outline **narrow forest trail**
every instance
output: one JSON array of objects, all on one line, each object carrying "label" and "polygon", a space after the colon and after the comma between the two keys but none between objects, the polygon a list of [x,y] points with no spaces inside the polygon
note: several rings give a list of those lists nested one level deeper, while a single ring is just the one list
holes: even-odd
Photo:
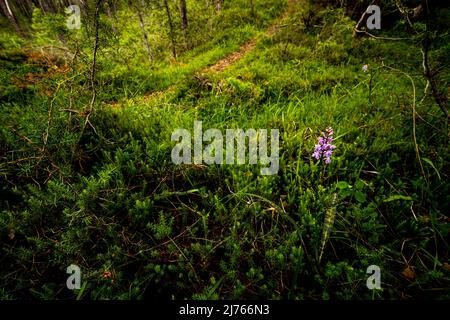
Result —
[{"label": "narrow forest trail", "polygon": [[[221,72],[238,61],[242,59],[245,55],[254,50],[257,44],[258,40],[256,37],[241,46],[239,50],[220,60],[215,64],[211,66],[205,68],[200,71],[202,73],[215,72],[213,73]],[[282,15],[275,19],[275,21],[269,26],[265,32],[265,36],[272,36],[277,33],[284,20],[290,16],[295,10],[295,4],[300,0],[288,0],[287,6]]]},{"label": "narrow forest trail", "polygon": [[[261,40],[260,36],[256,36],[241,46],[238,51],[232,53],[215,63],[215,64],[193,72],[197,74],[219,73],[223,71],[227,68],[233,65],[255,49],[257,44]],[[264,35],[271,37],[279,31],[286,19],[294,13],[296,9],[295,7],[297,3],[304,0],[288,0],[286,7],[281,15],[276,18],[269,26],[264,33]],[[177,84],[175,83],[170,85],[164,90],[148,92],[143,95],[143,99],[146,104],[153,100],[160,100],[164,99],[164,96],[174,92]],[[123,104],[119,102],[115,102],[109,106],[113,108],[123,107]]]}]

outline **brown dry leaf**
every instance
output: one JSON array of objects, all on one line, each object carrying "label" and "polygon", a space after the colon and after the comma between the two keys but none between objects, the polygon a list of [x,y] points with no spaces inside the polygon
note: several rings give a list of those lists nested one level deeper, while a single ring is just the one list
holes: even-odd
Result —
[{"label": "brown dry leaf", "polygon": [[414,270],[414,269],[409,266],[408,266],[402,271],[402,275],[408,279],[410,280],[414,280],[416,278],[416,274]]},{"label": "brown dry leaf", "polygon": [[443,267],[448,270],[450,270],[450,264],[446,262],[443,264]]}]

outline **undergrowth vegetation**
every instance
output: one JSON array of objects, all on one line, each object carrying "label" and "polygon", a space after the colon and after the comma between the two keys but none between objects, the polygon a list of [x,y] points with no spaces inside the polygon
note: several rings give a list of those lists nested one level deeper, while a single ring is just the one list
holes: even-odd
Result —
[{"label": "undergrowth vegetation", "polygon": [[[139,24],[129,23],[131,12],[120,10],[114,25],[123,27],[119,36],[107,31],[102,36],[98,61],[97,103],[87,122],[91,94],[88,83],[91,62],[89,32],[66,32],[63,47],[51,29],[59,21],[35,11],[32,41],[1,34],[0,133],[0,298],[123,299],[161,298],[226,299],[368,299],[449,298],[450,262],[448,238],[450,230],[449,125],[431,94],[426,94],[419,40],[388,41],[353,35],[354,22],[343,9],[298,1],[254,0],[258,17],[254,18],[245,1],[225,5],[219,15],[203,9],[204,1],[187,1],[199,14],[191,17],[191,48],[181,49],[175,60],[163,49],[170,45],[166,34],[150,23],[148,29],[155,44],[153,63],[148,61],[139,36]],[[280,169],[275,176],[262,176],[257,165],[176,165],[171,162],[172,132],[179,127],[193,131],[194,121],[203,121],[204,129],[275,128],[280,130]],[[322,130],[333,127],[336,148],[329,166],[311,156]],[[448,33],[433,46],[430,56],[440,69],[440,83],[449,86]],[[220,73],[206,68],[232,53],[253,38],[256,47]],[[66,267],[73,263],[81,267],[83,287],[73,292],[66,288]],[[382,290],[368,290],[366,268],[372,264],[381,267]],[[264,31],[288,9],[274,34]],[[107,16],[101,16],[101,29],[113,28]],[[165,18],[156,10],[149,22]],[[407,33],[406,27],[397,26],[397,32]]]}]

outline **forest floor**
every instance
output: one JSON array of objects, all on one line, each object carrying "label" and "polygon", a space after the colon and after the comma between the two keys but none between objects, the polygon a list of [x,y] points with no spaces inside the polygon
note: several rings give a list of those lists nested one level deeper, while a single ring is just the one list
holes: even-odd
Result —
[{"label": "forest floor", "polygon": [[[254,0],[257,16],[254,20],[247,0],[236,0],[220,13],[205,9],[202,19],[192,16],[203,35],[195,34],[198,45],[172,59],[167,46],[160,59],[149,64],[142,43],[134,41],[140,26],[116,22],[123,31],[120,44],[106,42],[99,53],[98,102],[89,120],[93,125],[83,127],[91,98],[88,64],[82,58],[71,68],[54,68],[40,55],[30,57],[22,48],[0,51],[0,109],[0,209],[0,261],[0,298],[74,299],[298,299],[303,300],[449,298],[450,270],[449,222],[450,202],[448,126],[430,95],[421,96],[427,84],[422,75],[420,50],[410,41],[391,42],[353,36],[354,21],[340,8],[324,8],[304,0]],[[279,166],[275,175],[262,175],[263,160],[256,164],[179,164],[173,161],[174,135],[182,127],[189,137],[182,142],[194,141],[186,155],[195,147],[197,122],[206,130],[274,130],[279,133],[279,148],[270,147]],[[66,289],[66,268],[75,263],[83,272],[83,288],[75,292]],[[317,146],[332,126],[334,148],[329,163],[315,157]],[[366,285],[369,265],[381,268],[382,290],[370,290]],[[429,56],[448,73],[446,51],[438,46]],[[223,139],[215,138],[216,151],[226,151]],[[417,153],[417,145],[424,167],[421,171]],[[91,47],[87,45],[83,57],[89,57]]]}]

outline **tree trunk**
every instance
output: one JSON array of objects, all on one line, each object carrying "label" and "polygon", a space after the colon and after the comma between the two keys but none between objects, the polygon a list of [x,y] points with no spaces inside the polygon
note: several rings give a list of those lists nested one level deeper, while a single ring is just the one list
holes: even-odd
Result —
[{"label": "tree trunk", "polygon": [[426,24],[425,39],[422,40],[422,47],[423,63],[424,75],[427,81],[427,86],[430,85],[432,94],[436,102],[448,120],[450,120],[450,112],[448,109],[448,98],[446,92],[440,92],[435,79],[433,76],[437,74],[431,70],[429,62],[429,51],[432,44],[431,41],[429,32],[430,18],[430,9],[426,0],[423,0],[422,3],[425,14],[426,20]]},{"label": "tree trunk", "polygon": [[255,8],[254,4],[254,0],[250,0],[251,16],[253,18],[257,17],[256,16]]},{"label": "tree trunk", "polygon": [[216,9],[218,12],[221,11],[221,10],[224,0],[215,0],[215,3]]},{"label": "tree trunk", "polygon": [[7,17],[11,24],[13,26],[17,33],[23,37],[25,36],[21,29],[20,28],[16,19],[9,5],[8,0],[0,0],[0,6],[6,17]]},{"label": "tree trunk", "polygon": [[91,67],[91,71],[90,80],[91,84],[92,96],[91,105],[89,115],[90,115],[93,109],[94,104],[96,100],[97,93],[96,88],[96,83],[95,83],[97,63],[97,56],[99,45],[99,13],[102,0],[97,0],[95,9],[94,20],[94,32],[93,55],[93,59]]},{"label": "tree trunk", "polygon": [[146,47],[147,54],[150,64],[152,61],[151,49],[150,47],[146,30],[145,31],[145,26],[142,14],[140,8],[136,7],[139,21],[140,27],[143,34],[144,42],[144,43]]},{"label": "tree trunk", "polygon": [[185,50],[186,48],[187,50],[189,46],[188,41],[187,32],[188,24],[187,13],[186,4],[186,0],[180,0],[180,8],[181,28],[183,33]]},{"label": "tree trunk", "polygon": [[111,12],[110,6],[110,1],[108,1],[104,4],[106,4],[105,9],[107,15],[111,21],[111,25],[114,33],[116,36],[118,33],[114,23],[114,18]]},{"label": "tree trunk", "polygon": [[171,46],[173,58],[176,58],[177,55],[176,50],[175,36],[174,31],[173,24],[171,16],[170,11],[167,0],[164,0],[164,5],[168,19],[169,29],[169,34],[171,42]]},{"label": "tree trunk", "polygon": [[46,13],[55,13],[55,10],[51,2],[47,2],[47,0],[39,0],[39,5],[42,10]]},{"label": "tree trunk", "polygon": [[31,1],[31,0],[20,1],[21,10],[25,15],[26,17],[30,18],[32,17],[33,5]]}]

